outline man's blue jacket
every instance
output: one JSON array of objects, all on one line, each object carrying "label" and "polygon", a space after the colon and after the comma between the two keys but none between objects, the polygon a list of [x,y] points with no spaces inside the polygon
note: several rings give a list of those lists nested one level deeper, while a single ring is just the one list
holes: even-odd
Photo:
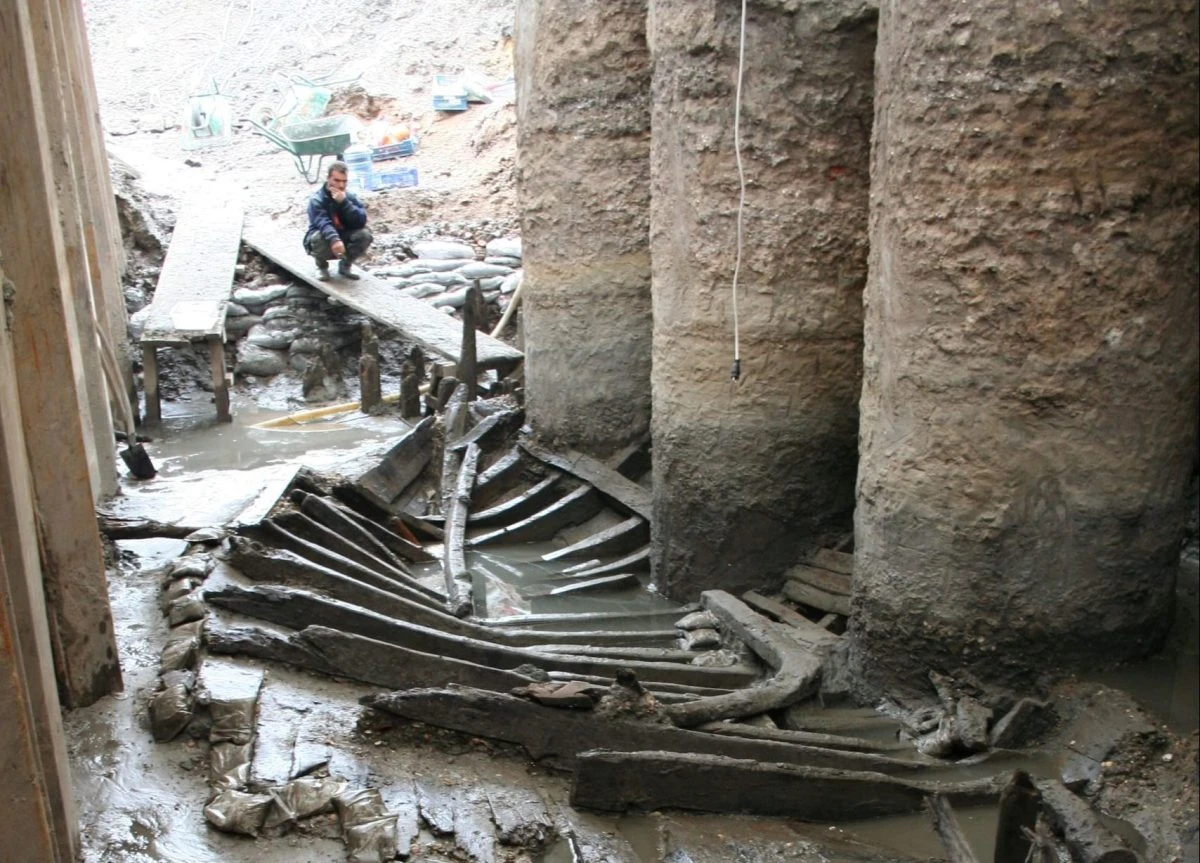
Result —
[{"label": "man's blue jacket", "polygon": [[307,210],[309,226],[304,238],[304,245],[307,251],[313,235],[318,232],[331,243],[339,239],[347,243],[350,233],[365,227],[367,222],[366,206],[352,193],[346,192],[345,199],[340,203],[334,201],[327,187],[323,185],[309,199]]}]

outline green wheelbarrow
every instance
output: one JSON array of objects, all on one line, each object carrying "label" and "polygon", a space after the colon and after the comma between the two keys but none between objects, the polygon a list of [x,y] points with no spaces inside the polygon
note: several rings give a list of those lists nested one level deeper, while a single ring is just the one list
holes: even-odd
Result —
[{"label": "green wheelbarrow", "polygon": [[352,140],[352,118],[347,115],[337,115],[280,126],[276,129],[270,129],[253,120],[249,121],[257,134],[261,135],[292,155],[297,168],[308,182],[313,183],[320,179],[321,166],[324,158],[330,156],[340,159]]}]

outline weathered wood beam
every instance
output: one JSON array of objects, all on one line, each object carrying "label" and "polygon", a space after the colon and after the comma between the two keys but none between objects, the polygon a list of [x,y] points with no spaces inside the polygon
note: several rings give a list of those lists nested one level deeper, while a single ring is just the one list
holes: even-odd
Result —
[{"label": "weathered wood beam", "polygon": [[[715,668],[630,660],[614,660],[601,657],[565,656],[538,653],[524,646],[500,644],[445,629],[435,620],[426,625],[375,611],[385,603],[373,591],[360,590],[352,594],[365,598],[358,601],[320,597],[308,591],[268,585],[249,587],[226,584],[207,589],[204,595],[212,604],[295,629],[335,621],[349,631],[427,653],[461,659],[490,667],[510,669],[531,663],[548,671],[612,676],[619,667],[630,667],[644,680],[715,686],[741,686],[754,679],[754,670],[744,666]],[[462,632],[493,634],[482,628],[470,628],[465,624]],[[368,604],[373,594],[377,605]]]},{"label": "weathered wood beam", "polygon": [[800,564],[790,568],[785,574],[786,578],[793,581],[799,581],[823,592],[837,596],[849,596],[851,592],[851,575],[841,573],[811,565]]},{"label": "weathered wood beam", "polygon": [[125,517],[102,511],[96,511],[99,531],[113,540],[156,538],[169,538],[182,539],[200,528],[200,525],[182,525],[160,522],[152,519]]},{"label": "weathered wood beam", "polygon": [[114,448],[111,443],[114,429],[101,364],[90,270],[88,265],[84,222],[90,217],[84,187],[82,137],[78,122],[71,112],[74,97],[60,11],[57,3],[33,3],[28,5],[31,27],[41,48],[37,53],[41,100],[44,107],[56,205],[63,239],[64,269],[69,289],[64,298],[74,307],[68,318],[76,330],[60,335],[76,344],[79,410],[86,417],[84,454],[88,466],[94,501],[117,492],[118,487]]},{"label": "weathered wood beam", "polygon": [[[443,482],[454,482],[454,488],[446,514],[445,537],[445,548],[443,558],[443,570],[447,608],[457,617],[465,617],[472,613],[473,607],[472,593],[473,589],[471,574],[465,559],[465,535],[471,492],[475,477],[480,450],[477,444],[471,443],[466,449],[456,476],[443,475]],[[447,458],[447,466],[458,460]]]},{"label": "weathered wood beam", "polygon": [[705,591],[700,598],[704,607],[713,613],[761,659],[774,670],[774,674],[760,685],[684,705],[675,705],[668,709],[668,715],[675,724],[688,727],[720,719],[745,717],[784,708],[803,700],[815,693],[819,685],[824,659],[791,636],[787,626],[769,621],[725,591]]},{"label": "weathered wood beam", "polygon": [[805,581],[788,578],[783,587],[782,592],[788,599],[820,610],[849,616],[850,612],[850,596],[831,593],[816,587]]},{"label": "weathered wood beam", "polygon": [[684,614],[697,610],[698,606],[688,605],[677,609],[633,611],[560,613],[531,614],[492,619],[484,622],[486,626],[499,627],[530,627],[568,625],[591,622],[620,622],[650,619],[661,619],[665,622],[672,622]]},{"label": "weathered wood beam", "polygon": [[[8,329],[0,324],[0,403],[6,406],[0,414],[0,630],[4,635],[4,649],[0,651],[0,679],[5,680],[4,697],[0,699],[0,752],[4,752],[5,805],[0,814],[0,858],[45,860],[66,863],[77,858],[79,832],[54,671],[54,662],[41,567],[34,498],[18,401],[15,364]],[[5,1],[0,1],[0,46],[18,36]],[[0,259],[0,289],[4,282],[3,263]]]},{"label": "weathered wood beam", "polygon": [[405,583],[413,578],[406,568],[398,568],[374,555],[338,531],[327,526],[299,510],[284,511],[274,514],[265,527],[276,526],[332,555],[337,555],[362,567]]},{"label": "weathered wood beam", "polygon": [[1050,824],[1063,838],[1075,861],[1079,863],[1138,863],[1137,855],[1103,824],[1099,816],[1086,801],[1077,796],[1057,780],[1035,779],[1034,785],[1041,796],[1041,809]]},{"label": "weathered wood beam", "polygon": [[345,515],[371,534],[396,555],[410,562],[418,563],[434,561],[436,558],[417,543],[399,534],[375,520],[334,498],[330,498],[326,500]]},{"label": "weathered wood beam", "polygon": [[224,561],[255,582],[289,584],[317,589],[343,600],[408,618],[420,617],[430,621],[440,621],[446,616],[440,603],[414,591],[376,574],[364,579],[359,574],[323,565],[288,549],[276,549],[233,536],[224,555]]},{"label": "weathered wood beam", "polygon": [[978,859],[963,833],[949,801],[942,794],[934,794],[926,798],[926,807],[936,832],[948,856],[949,863],[979,863]]},{"label": "weathered wood beam", "polygon": [[472,510],[481,512],[519,484],[523,465],[522,457],[519,449],[514,447],[487,468],[479,472],[472,498]]},{"label": "weathered wood beam", "polygon": [[476,318],[480,308],[481,293],[477,282],[466,290],[466,302],[461,310],[462,320],[462,335],[460,352],[455,374],[457,378],[465,384],[467,402],[474,402],[478,393],[478,376],[476,356]]},{"label": "weathered wood beam", "polygon": [[1029,775],[1024,770],[1016,770],[1001,792],[993,857],[993,863],[1026,863],[1030,855],[1031,840],[1025,831],[1035,832],[1041,797]]},{"label": "weathered wood beam", "polygon": [[300,508],[301,512],[352,542],[374,558],[391,568],[411,576],[411,573],[404,562],[372,532],[367,529],[342,509],[321,496],[309,494],[298,489],[292,492],[291,498]]},{"label": "weathered wood beam", "polygon": [[337,483],[329,490],[336,499],[366,519],[381,520],[386,527],[415,543],[419,543],[419,538],[433,541],[438,544],[446,538],[441,528],[409,514],[402,510],[393,510],[380,503],[357,485],[350,483]]},{"label": "weathered wood beam", "polygon": [[591,578],[623,571],[632,571],[637,572],[648,571],[650,567],[649,558],[649,547],[645,546],[617,560],[608,563],[580,569],[573,567],[564,571],[564,578],[566,573],[570,573],[570,578],[578,579]]},{"label": "weathered wood beam", "polygon": [[670,648],[620,647],[587,646],[572,644],[544,644],[530,648],[542,653],[565,654],[584,656],[600,656],[616,659],[639,659],[660,662],[675,662],[689,665],[696,656],[695,652]]},{"label": "weathered wood beam", "polygon": [[586,482],[627,510],[649,521],[652,517],[652,502],[650,492],[598,460],[579,452],[569,451],[564,454],[558,454],[528,438],[522,438],[518,443],[529,454]]},{"label": "weathered wood beam", "polygon": [[993,800],[998,789],[994,779],[959,783],[907,780],[872,772],[833,769],[684,752],[594,750],[577,755],[571,797],[571,805],[604,811],[647,810],[670,808],[790,817],[810,821],[850,821],[918,811],[926,795],[939,792],[959,801],[978,803]]},{"label": "weathered wood beam", "polygon": [[711,722],[696,727],[696,729],[719,735],[746,737],[861,752],[883,752],[902,753],[908,758],[914,758],[914,765],[943,765],[953,763],[939,760],[931,761],[919,755],[909,743],[896,741],[887,742],[834,734],[778,728],[768,728],[728,722]]},{"label": "weathered wood beam", "polygon": [[827,548],[821,548],[814,553],[811,560],[813,566],[852,577],[854,569],[854,554]]},{"label": "weathered wood beam", "polygon": [[0,138],[5,143],[0,152],[0,211],[21,217],[0,219],[0,250],[12,293],[6,297],[21,416],[39,527],[43,572],[60,696],[66,708],[82,707],[123,687],[109,603],[103,553],[93,511],[94,493],[87,457],[90,431],[84,426],[79,386],[87,381],[79,351],[75,310],[54,189],[55,172],[50,160],[50,143],[36,69],[54,53],[53,44],[39,46],[31,29],[27,4],[21,0],[5,0],[0,5]]},{"label": "weathered wood beam", "polygon": [[[698,697],[704,697],[721,694],[732,691],[733,687],[718,688],[709,686],[701,686],[661,682],[642,682],[643,688],[652,693],[657,697],[664,694],[683,695]],[[574,674],[552,671],[547,674],[552,681],[561,682],[575,681],[605,687],[609,686],[614,678],[597,675]]]},{"label": "weathered wood beam", "polygon": [[794,631],[793,636],[814,648],[836,644],[840,637],[830,632],[819,624],[811,621],[780,602],[761,595],[754,591],[748,591],[742,595],[743,601],[751,608],[791,627]]},{"label": "weathered wood beam", "polygon": [[505,410],[486,416],[462,436],[452,441],[449,445],[454,450],[464,450],[469,444],[478,443],[496,429],[501,428],[511,423],[519,422],[522,412],[518,410]]},{"label": "weathered wood beam", "polygon": [[501,541],[510,542],[530,542],[550,539],[565,527],[583,523],[597,514],[603,505],[595,489],[587,485],[582,485],[548,506],[525,519],[471,539],[469,543],[473,548]]},{"label": "weathered wood beam", "polygon": [[882,780],[886,773],[912,773],[914,764],[877,755],[776,741],[721,736],[649,722],[613,718],[593,713],[546,706],[501,692],[458,687],[437,689],[411,690],[374,695],[361,699],[363,703],[375,709],[439,726],[520,745],[536,760],[567,770],[581,753],[598,748],[630,752],[650,750],[666,753],[693,753],[838,770],[872,771]]},{"label": "weathered wood beam", "polygon": [[649,542],[649,523],[640,516],[634,515],[624,521],[582,539],[572,544],[543,555],[541,560],[548,561],[576,558],[584,559],[617,554],[624,554],[645,545]]},{"label": "weathered wood beam", "polygon": [[422,472],[432,455],[431,442],[435,417],[426,417],[402,437],[384,456],[380,464],[358,477],[355,483],[370,499],[385,510],[408,486]]},{"label": "weathered wood beam", "polygon": [[468,523],[473,527],[484,527],[499,524],[512,523],[525,518],[543,509],[558,496],[558,486],[563,476],[560,472],[555,471],[516,497],[487,509],[472,513]]}]

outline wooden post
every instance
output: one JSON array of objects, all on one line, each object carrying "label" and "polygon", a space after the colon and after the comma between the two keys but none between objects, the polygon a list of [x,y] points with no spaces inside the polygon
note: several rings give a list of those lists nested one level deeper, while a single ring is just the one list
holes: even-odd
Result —
[{"label": "wooden post", "polygon": [[[83,226],[93,294],[92,301],[102,329],[115,347],[126,343],[128,322],[121,282],[125,266],[125,255],[107,157],[81,3],[74,0],[49,3],[54,10],[66,50],[72,96],[70,115],[75,120],[81,172],[80,189],[86,200]],[[125,350],[118,350],[118,360],[121,377],[136,412],[137,394],[133,379],[131,358]]]},{"label": "wooden post", "polygon": [[456,376],[467,385],[467,401],[473,401],[477,398],[478,379],[476,361],[476,325],[481,293],[478,279],[475,284],[467,290],[466,299],[462,309],[462,319],[463,327],[462,344]]},{"label": "wooden post", "polygon": [[[54,673],[54,665],[42,579],[27,450],[18,403],[15,364],[3,311],[0,307],[0,450],[0,752],[4,753],[5,800],[0,810],[0,858],[74,861],[78,844],[78,823],[71,788]],[[0,43],[10,34],[9,8],[4,0],[0,4]]]},{"label": "wooden post", "polygon": [[69,288],[66,316],[75,337],[68,341],[79,351],[72,359],[81,379],[76,391],[81,415],[87,418],[84,441],[94,501],[117,492],[117,478],[112,416],[108,403],[93,321],[92,291],[83,224],[87,217],[86,206],[80,185],[82,175],[78,129],[70,112],[73,102],[67,65],[67,46],[63,44],[57,3],[35,3],[29,5],[31,27],[37,43],[46,49],[38,51],[37,60],[40,95],[46,116],[50,161],[60,226],[63,234],[66,276]]},{"label": "wooden post", "polygon": [[360,391],[360,411],[367,414],[373,413],[379,408],[382,399],[380,377],[378,340],[370,323],[366,321],[362,326],[361,351],[359,371]]},{"label": "wooden post", "polygon": [[21,412],[38,515],[45,586],[50,605],[51,636],[61,697],[67,707],[84,706],[122,687],[108,598],[106,573],[94,509],[76,386],[85,379],[77,365],[78,339],[70,314],[72,308],[62,233],[60,229],[50,167],[47,126],[36,72],[37,58],[53,47],[35,41],[25,0],[0,0],[0,113],[0,212],[20,213],[22,217],[0,220],[0,248],[4,255],[4,270],[16,287],[12,307],[12,334]]},{"label": "wooden post", "polygon": [[[217,418],[217,422],[232,422],[229,390],[226,370],[223,339],[219,336],[214,336],[207,339],[210,356],[210,365]],[[157,379],[155,383],[157,389]]]},{"label": "wooden post", "polygon": [[156,424],[161,422],[161,404],[158,383],[157,349],[154,345],[142,343],[143,387],[145,395],[145,419],[147,423]]},{"label": "wooden post", "polygon": [[993,858],[993,863],[1025,863],[1029,853],[1031,841],[1025,831],[1035,829],[1040,805],[1040,795],[1026,771],[1017,770],[1001,792]]},{"label": "wooden post", "polygon": [[415,367],[410,360],[405,360],[401,368],[400,411],[402,418],[407,419],[418,418],[422,415],[421,404],[420,386]]},{"label": "wooden post", "polygon": [[941,793],[926,797],[926,807],[932,820],[935,830],[947,852],[950,863],[979,863],[978,859],[965,839],[949,801]]}]

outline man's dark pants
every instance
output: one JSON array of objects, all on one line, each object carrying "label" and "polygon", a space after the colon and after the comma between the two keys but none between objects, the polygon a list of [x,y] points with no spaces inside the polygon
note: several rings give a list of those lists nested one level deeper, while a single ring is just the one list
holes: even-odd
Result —
[{"label": "man's dark pants", "polygon": [[[351,262],[362,256],[370,245],[373,239],[371,231],[367,228],[363,228],[350,233],[344,241],[346,251],[345,258]],[[328,261],[339,258],[332,251],[329,241],[318,232],[314,232],[310,242],[309,252],[317,262],[319,266],[327,266]]]}]

